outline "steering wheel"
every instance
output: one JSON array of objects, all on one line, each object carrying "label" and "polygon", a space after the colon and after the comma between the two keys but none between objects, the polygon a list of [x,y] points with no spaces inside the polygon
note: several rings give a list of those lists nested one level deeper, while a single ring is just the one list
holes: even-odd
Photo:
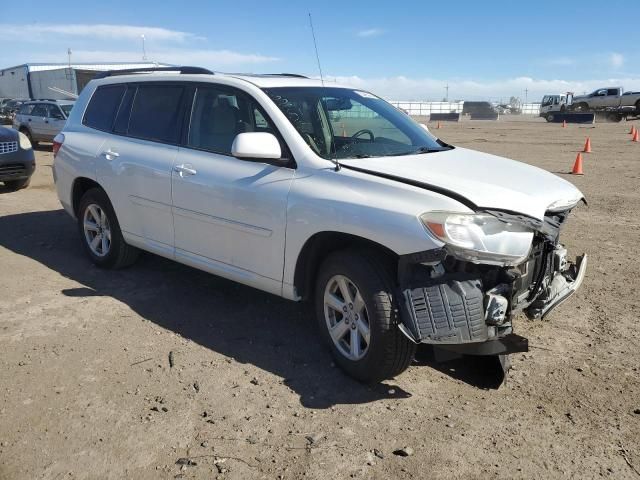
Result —
[{"label": "steering wheel", "polygon": [[351,137],[353,138],[357,138],[362,135],[364,134],[368,134],[370,137],[370,142],[374,142],[375,139],[374,134],[371,130],[367,129],[361,129],[353,134]]}]

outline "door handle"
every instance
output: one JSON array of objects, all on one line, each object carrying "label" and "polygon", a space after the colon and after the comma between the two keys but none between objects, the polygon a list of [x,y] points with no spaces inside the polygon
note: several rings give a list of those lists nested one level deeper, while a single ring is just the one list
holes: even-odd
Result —
[{"label": "door handle", "polygon": [[197,171],[190,165],[180,164],[182,165],[177,165],[172,169],[182,177],[189,175],[188,176],[196,175]]},{"label": "door handle", "polygon": [[102,152],[102,154],[107,160],[111,161],[118,157],[119,157],[119,153],[115,152],[110,149],[109,149],[106,151]]}]

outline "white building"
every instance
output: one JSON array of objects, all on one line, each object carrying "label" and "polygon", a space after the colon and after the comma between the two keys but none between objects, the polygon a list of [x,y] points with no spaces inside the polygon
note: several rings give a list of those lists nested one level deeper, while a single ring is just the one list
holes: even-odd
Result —
[{"label": "white building", "polygon": [[69,99],[60,90],[74,94],[78,94],[93,77],[99,71],[170,66],[151,62],[143,62],[141,63],[94,63],[90,64],[78,63],[67,64],[61,63],[29,63],[8,68],[0,69],[0,98],[27,99]]}]

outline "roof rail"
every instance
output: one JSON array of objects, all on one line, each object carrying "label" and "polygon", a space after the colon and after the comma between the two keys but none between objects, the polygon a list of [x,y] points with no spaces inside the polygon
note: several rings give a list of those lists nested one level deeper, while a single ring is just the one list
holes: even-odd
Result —
[{"label": "roof rail", "polygon": [[268,73],[263,75],[268,76],[282,76],[286,77],[303,78],[310,78],[308,77],[300,74],[288,73]]},{"label": "roof rail", "polygon": [[207,69],[201,67],[185,66],[181,66],[177,67],[162,67],[138,68],[115,70],[111,70],[97,73],[93,78],[96,79],[106,78],[112,76],[140,73],[167,72],[178,72],[181,74],[204,74],[213,75],[214,73]]}]

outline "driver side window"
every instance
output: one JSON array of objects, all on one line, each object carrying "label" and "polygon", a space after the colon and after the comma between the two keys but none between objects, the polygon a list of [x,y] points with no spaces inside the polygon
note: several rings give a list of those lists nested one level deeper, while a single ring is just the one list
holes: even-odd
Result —
[{"label": "driver side window", "polygon": [[56,120],[63,120],[64,116],[58,107],[54,105],[50,105],[49,108],[49,117]]}]

